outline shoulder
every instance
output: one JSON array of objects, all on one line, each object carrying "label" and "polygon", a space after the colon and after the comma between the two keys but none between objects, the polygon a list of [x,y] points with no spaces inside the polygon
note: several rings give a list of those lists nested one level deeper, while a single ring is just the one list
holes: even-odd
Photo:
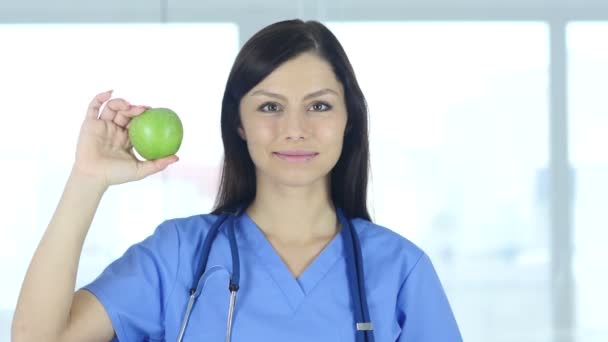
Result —
[{"label": "shoulder", "polygon": [[400,275],[399,279],[404,280],[420,260],[427,257],[424,251],[418,246],[410,240],[391,229],[364,219],[356,218],[351,221],[359,236],[364,259],[369,263],[375,265],[381,265],[386,272],[388,268]]},{"label": "shoulder", "polygon": [[220,215],[208,214],[198,214],[189,216],[171,218],[163,221],[157,229],[155,234],[176,234],[180,240],[185,239],[189,241],[200,238],[201,236],[205,236],[219,216]]},{"label": "shoulder", "polygon": [[420,257],[424,252],[420,247],[405,237],[391,229],[364,219],[359,218],[355,218],[352,222],[362,242],[361,243],[366,245],[366,247],[381,247],[392,254],[404,254],[404,256],[413,257]]}]

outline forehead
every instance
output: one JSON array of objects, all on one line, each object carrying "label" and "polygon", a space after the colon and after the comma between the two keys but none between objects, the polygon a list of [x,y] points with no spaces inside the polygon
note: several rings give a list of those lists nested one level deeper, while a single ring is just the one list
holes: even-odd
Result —
[{"label": "forehead", "polygon": [[329,88],[334,90],[339,93],[342,93],[342,87],[334,72],[330,64],[322,58],[312,53],[304,53],[289,60],[282,64],[251,90],[251,92],[261,89],[279,93],[292,92],[297,92],[308,93],[323,88]]}]

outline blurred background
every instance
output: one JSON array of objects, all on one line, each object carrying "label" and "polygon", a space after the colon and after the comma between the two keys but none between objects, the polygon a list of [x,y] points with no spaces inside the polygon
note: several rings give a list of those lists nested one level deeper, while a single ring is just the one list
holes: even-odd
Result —
[{"label": "blurred background", "polygon": [[219,125],[221,100],[229,69],[240,47],[260,28],[279,20],[295,18],[318,20],[328,25],[342,43],[351,60],[370,109],[371,174],[369,205],[374,222],[396,231],[420,246],[431,256],[448,295],[465,341],[480,342],[523,341],[608,342],[608,320],[604,309],[608,304],[608,248],[604,248],[608,233],[606,213],[608,175],[608,2],[604,0],[457,0],[374,0],[254,1],[130,0],[82,1],[0,0],[0,241],[0,342],[9,341],[11,319],[25,271],[55,208],[72,165],[79,127],[90,99],[99,92],[114,88],[116,97],[124,97],[136,104],[171,107],[181,116],[186,131],[178,163],[162,173],[138,182],[111,188],[104,198],[84,246],[77,282],[78,288],[92,280],[130,245],[146,238],[163,219],[209,212],[213,204],[223,152]]}]

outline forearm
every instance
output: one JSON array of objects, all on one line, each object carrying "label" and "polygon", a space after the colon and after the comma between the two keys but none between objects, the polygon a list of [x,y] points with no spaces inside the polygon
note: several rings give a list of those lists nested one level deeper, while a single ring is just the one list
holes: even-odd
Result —
[{"label": "forearm", "polygon": [[68,321],[73,297],[78,266],[83,244],[92,221],[105,189],[99,183],[73,172],[68,180],[57,208],[36,250],[28,269],[22,286],[13,321],[13,337],[22,336],[26,339],[39,340],[52,340],[64,330]]}]

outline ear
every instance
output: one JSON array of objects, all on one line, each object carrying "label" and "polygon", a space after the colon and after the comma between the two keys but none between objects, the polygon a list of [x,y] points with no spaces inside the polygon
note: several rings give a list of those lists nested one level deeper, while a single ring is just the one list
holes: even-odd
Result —
[{"label": "ear", "polygon": [[246,140],[246,136],[244,130],[243,131],[242,127],[238,127],[237,130],[238,133],[240,137],[244,140]]}]

